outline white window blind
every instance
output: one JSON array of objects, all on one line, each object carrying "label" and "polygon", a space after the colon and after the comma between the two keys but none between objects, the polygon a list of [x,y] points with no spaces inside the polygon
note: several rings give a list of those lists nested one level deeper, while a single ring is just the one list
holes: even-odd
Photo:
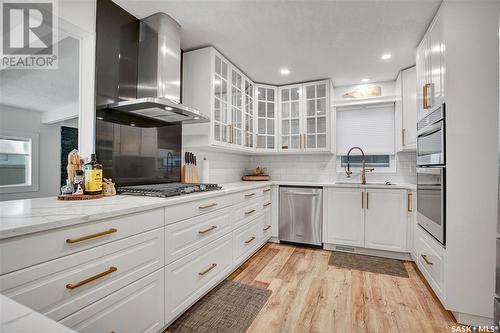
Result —
[{"label": "white window blind", "polygon": [[360,106],[349,106],[337,108],[337,155],[346,155],[349,149],[354,146],[362,148],[367,155],[393,155],[395,152],[395,136],[394,103]]}]

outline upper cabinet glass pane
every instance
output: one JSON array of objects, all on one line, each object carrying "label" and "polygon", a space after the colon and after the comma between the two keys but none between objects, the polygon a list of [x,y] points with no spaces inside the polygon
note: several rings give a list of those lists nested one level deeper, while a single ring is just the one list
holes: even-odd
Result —
[{"label": "upper cabinet glass pane", "polygon": [[307,99],[311,99],[316,97],[315,94],[315,86],[307,86],[306,89],[306,97]]},{"label": "upper cabinet glass pane", "polygon": [[266,95],[265,88],[260,88],[259,86],[257,94],[258,95],[258,99],[261,100],[266,100]]},{"label": "upper cabinet glass pane", "polygon": [[294,101],[297,100],[299,100],[300,96],[300,88],[292,88],[291,91],[290,99]]},{"label": "upper cabinet glass pane", "polygon": [[222,63],[222,76],[225,78],[229,77],[228,76],[228,67],[227,62],[226,64],[223,60]]},{"label": "upper cabinet glass pane", "polygon": [[317,97],[319,98],[326,97],[326,84],[321,84],[317,85]]},{"label": "upper cabinet glass pane", "polygon": [[222,71],[221,70],[221,59],[217,56],[215,56],[215,72],[220,75],[221,75]]},{"label": "upper cabinet glass pane", "polygon": [[273,101],[275,100],[274,91],[273,89],[267,89],[267,101]]},{"label": "upper cabinet glass pane", "polygon": [[290,89],[283,89],[281,95],[282,95],[281,98],[282,96],[282,101],[289,101],[290,99]]}]

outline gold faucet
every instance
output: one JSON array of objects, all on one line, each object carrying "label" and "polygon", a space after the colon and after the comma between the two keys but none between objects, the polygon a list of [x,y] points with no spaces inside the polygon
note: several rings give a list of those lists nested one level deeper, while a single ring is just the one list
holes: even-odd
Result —
[{"label": "gold faucet", "polygon": [[352,172],[351,170],[350,172],[350,154],[352,150],[357,149],[361,152],[362,156],[362,165],[361,180],[361,184],[366,184],[366,171],[372,171],[375,169],[373,168],[366,169],[365,160],[365,155],[363,150],[359,147],[356,146],[349,149],[347,156],[347,165],[346,172],[347,178],[351,178]]}]

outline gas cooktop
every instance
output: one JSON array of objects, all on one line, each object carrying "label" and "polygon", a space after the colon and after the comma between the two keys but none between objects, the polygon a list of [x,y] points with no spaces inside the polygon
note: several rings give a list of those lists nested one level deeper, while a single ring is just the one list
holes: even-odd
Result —
[{"label": "gas cooktop", "polygon": [[162,184],[137,185],[131,186],[117,186],[117,193],[120,194],[134,195],[156,197],[163,197],[163,198],[186,194],[209,191],[214,191],[222,189],[222,187],[216,184],[200,184],[178,183],[166,183]]}]

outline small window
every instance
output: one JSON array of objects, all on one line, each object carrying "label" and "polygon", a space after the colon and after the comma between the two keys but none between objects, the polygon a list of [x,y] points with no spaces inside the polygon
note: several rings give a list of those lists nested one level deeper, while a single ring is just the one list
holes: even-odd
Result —
[{"label": "small window", "polygon": [[[364,157],[366,167],[375,168],[390,168],[390,155],[369,155]],[[359,155],[350,156],[349,161],[351,167],[361,167],[362,165],[363,156]],[[341,156],[341,168],[347,167],[347,156]]]},{"label": "small window", "polygon": [[14,193],[32,191],[38,191],[38,176],[37,172],[38,166],[38,135],[27,134],[19,136],[11,131],[2,130],[0,133],[0,193]]},{"label": "small window", "polygon": [[30,139],[12,139],[0,138],[0,186],[31,186],[31,159],[32,161],[31,150],[32,144]]}]

